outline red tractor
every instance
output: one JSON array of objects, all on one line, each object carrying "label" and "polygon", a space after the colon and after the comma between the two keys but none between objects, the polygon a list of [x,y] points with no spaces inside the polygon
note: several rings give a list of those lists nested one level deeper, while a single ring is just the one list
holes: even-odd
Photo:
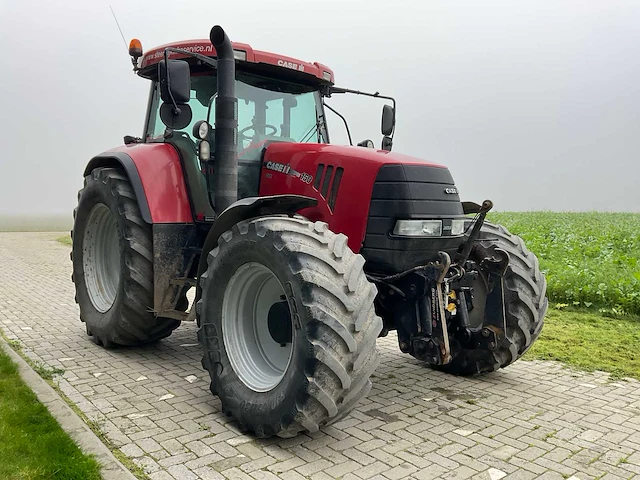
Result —
[{"label": "red tractor", "polygon": [[[262,437],[312,432],[345,416],[371,388],[370,377],[379,362],[375,339],[396,329],[400,350],[450,374],[468,375],[494,371],[519,359],[540,334],[547,305],[545,279],[534,256],[517,236],[484,221],[492,203],[461,202],[448,168],[391,152],[395,121],[395,101],[388,97],[335,87],[333,72],[327,67],[252,49],[248,44],[231,43],[221,26],[213,27],[209,40],[184,41],[143,53],[139,40],[132,41],[130,51],[135,72],[152,83],[143,138],[125,136],[124,145],[95,156],[87,165],[74,216],[72,261],[77,303],[88,334],[103,347],[138,345],[168,337],[182,321],[197,320],[204,367],[211,377],[211,391],[221,399],[223,410],[236,419],[241,428]],[[382,111],[382,147],[377,151],[369,139],[355,146],[331,145],[325,117],[327,97],[347,92],[390,100]],[[195,286],[195,300],[190,304],[186,293]]]}]

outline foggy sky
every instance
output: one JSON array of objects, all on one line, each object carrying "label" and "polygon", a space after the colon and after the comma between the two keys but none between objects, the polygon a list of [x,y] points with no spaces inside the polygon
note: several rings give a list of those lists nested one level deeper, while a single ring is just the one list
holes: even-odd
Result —
[{"label": "foggy sky", "polygon": [[[0,154],[0,213],[70,213],[74,207],[85,164],[93,155],[121,144],[123,134],[142,135],[149,83],[133,74],[129,58],[108,6],[110,2],[127,39],[139,37],[145,49],[180,39],[207,38],[212,25],[221,24],[233,40],[300,59],[324,63],[334,69],[338,86],[384,93],[397,97],[398,111],[394,150],[449,166],[464,200],[493,200],[497,210],[569,210],[640,211],[640,28],[640,1],[544,1],[514,0],[498,2],[435,0],[351,0],[312,2],[299,0],[187,1],[85,1],[45,2],[0,0],[0,43],[3,57],[0,72],[2,150]],[[381,100],[341,96],[327,101],[347,117],[355,142],[371,137],[379,147]],[[343,124],[328,112],[333,143],[346,142]]]}]

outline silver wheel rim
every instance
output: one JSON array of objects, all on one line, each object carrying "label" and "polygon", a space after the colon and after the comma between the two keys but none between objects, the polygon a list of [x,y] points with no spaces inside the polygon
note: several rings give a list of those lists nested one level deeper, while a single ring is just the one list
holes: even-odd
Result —
[{"label": "silver wheel rim", "polygon": [[272,338],[268,326],[268,315],[271,308],[275,303],[282,302],[285,294],[280,282],[270,269],[259,263],[248,263],[241,266],[231,278],[224,294],[222,310],[222,330],[225,349],[234,372],[247,387],[256,392],[267,392],[276,387],[281,381],[290,365],[295,337],[294,332],[291,341],[283,346]]},{"label": "silver wheel rim", "polygon": [[85,284],[90,299],[94,307],[101,313],[105,313],[112,307],[116,297],[119,283],[121,266],[117,225],[115,219],[107,206],[101,203],[94,206],[89,215],[85,229],[83,240],[83,264]]}]

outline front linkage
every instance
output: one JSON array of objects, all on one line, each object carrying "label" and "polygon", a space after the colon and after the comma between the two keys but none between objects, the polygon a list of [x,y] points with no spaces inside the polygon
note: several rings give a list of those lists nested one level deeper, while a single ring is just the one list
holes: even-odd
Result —
[{"label": "front linkage", "polygon": [[[504,339],[506,328],[503,277],[509,263],[509,256],[506,251],[495,247],[486,247],[477,242],[487,214],[494,205],[488,200],[481,205],[470,203],[465,204],[465,213],[476,213],[468,239],[453,260],[447,252],[439,252],[438,259],[394,275],[381,276],[370,273],[367,278],[378,286],[379,293],[377,303],[386,326],[380,335],[386,335],[391,328],[397,329],[400,350],[432,365],[447,365],[460,349],[497,350]],[[474,286],[479,281],[484,282],[486,290],[484,301],[484,314],[481,322],[470,323],[470,313],[483,299],[474,295]],[[394,312],[392,316],[383,313]]]}]

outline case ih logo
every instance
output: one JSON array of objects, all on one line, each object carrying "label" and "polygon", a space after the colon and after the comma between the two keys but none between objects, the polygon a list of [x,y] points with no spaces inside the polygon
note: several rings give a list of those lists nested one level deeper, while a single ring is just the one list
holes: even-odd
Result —
[{"label": "case ih logo", "polygon": [[299,71],[304,71],[304,65],[291,62],[283,60],[278,60],[277,63],[278,66],[284,67]]},{"label": "case ih logo", "polygon": [[458,194],[458,192],[457,188],[453,187],[448,187],[444,189],[445,194]]},{"label": "case ih logo", "polygon": [[310,184],[313,180],[313,176],[307,173],[302,172],[298,172],[291,168],[289,164],[283,164],[275,162],[269,161],[264,164],[264,168],[280,173],[291,176],[296,177],[306,184]]}]

